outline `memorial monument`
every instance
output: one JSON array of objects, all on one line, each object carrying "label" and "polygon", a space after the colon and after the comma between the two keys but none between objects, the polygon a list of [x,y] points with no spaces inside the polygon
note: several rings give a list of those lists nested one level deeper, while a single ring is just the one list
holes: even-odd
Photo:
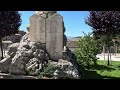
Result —
[{"label": "memorial monument", "polygon": [[48,53],[51,59],[54,60],[62,59],[63,55],[63,52],[64,42],[67,42],[64,39],[65,36],[64,35],[65,30],[63,29],[65,29],[64,26],[63,18],[59,13],[58,15],[57,11],[36,11],[36,13],[30,17],[30,26],[29,31],[30,29],[29,33],[30,31],[30,41],[33,42],[40,42],[46,50]]},{"label": "memorial monument", "polygon": [[[41,72],[44,72],[44,68],[49,67],[47,68],[51,68],[48,66],[50,65],[54,66],[54,70],[52,74],[51,78],[56,79],[61,77],[65,77],[77,79],[82,78],[82,74],[81,69],[78,65],[74,56],[74,55],[66,46],[67,39],[64,33],[65,32],[65,28],[63,20],[63,17],[55,11],[36,11],[30,18],[30,23],[27,27],[27,32],[22,38],[20,42],[21,43],[15,43],[9,46],[8,48],[8,52],[6,56],[3,60],[0,61],[0,72],[2,72],[2,74],[0,74],[0,77],[5,78],[14,78],[12,79],[21,78],[29,78],[25,76],[29,75],[33,77],[28,77],[32,79],[37,78],[38,78]],[[10,73],[8,74],[3,74],[5,73]]]}]

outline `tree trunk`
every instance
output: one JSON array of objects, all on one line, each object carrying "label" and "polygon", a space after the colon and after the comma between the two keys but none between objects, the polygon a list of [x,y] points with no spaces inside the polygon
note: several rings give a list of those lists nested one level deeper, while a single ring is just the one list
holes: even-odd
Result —
[{"label": "tree trunk", "polygon": [[105,61],[105,45],[104,43],[103,47],[104,59],[104,63]]},{"label": "tree trunk", "polygon": [[115,43],[114,41],[113,51],[113,55],[115,55]]},{"label": "tree trunk", "polygon": [[116,56],[117,54],[117,43],[116,45]]},{"label": "tree trunk", "polygon": [[109,43],[110,45],[109,40],[109,34],[108,36],[108,64],[106,65],[109,65],[109,57],[110,47]]},{"label": "tree trunk", "polygon": [[111,46],[110,48],[110,65],[111,63]]},{"label": "tree trunk", "polygon": [[116,47],[116,43],[115,45],[115,57],[117,53]]},{"label": "tree trunk", "polygon": [[107,65],[109,65],[109,46],[108,49],[108,61]]},{"label": "tree trunk", "polygon": [[1,53],[2,57],[1,55],[1,61],[3,58],[3,53],[2,42],[2,38],[0,36],[0,43]]}]

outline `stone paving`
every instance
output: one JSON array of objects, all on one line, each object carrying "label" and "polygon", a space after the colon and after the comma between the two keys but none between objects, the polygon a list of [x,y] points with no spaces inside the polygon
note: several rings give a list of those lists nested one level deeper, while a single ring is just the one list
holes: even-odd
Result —
[{"label": "stone paving", "polygon": [[[120,61],[120,53],[118,53],[115,55],[111,54],[111,60],[114,61]],[[100,58],[97,60],[104,60],[104,53],[100,53],[102,54],[97,54],[97,58]],[[105,60],[109,59],[108,58],[108,54],[106,52],[105,54]],[[0,55],[1,57],[1,53]],[[6,52],[7,54],[7,51]]]},{"label": "stone paving", "polygon": [[[111,61],[120,61],[120,53],[118,53],[115,55],[111,54]],[[99,55],[98,53],[97,58],[100,58],[97,60],[104,60],[104,53],[100,54]],[[109,59],[108,58],[108,54],[106,52],[105,54],[105,60]]]}]

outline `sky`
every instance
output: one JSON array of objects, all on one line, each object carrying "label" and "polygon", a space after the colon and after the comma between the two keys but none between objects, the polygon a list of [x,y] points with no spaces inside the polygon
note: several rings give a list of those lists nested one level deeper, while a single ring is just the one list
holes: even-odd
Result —
[{"label": "sky", "polygon": [[[86,33],[92,32],[91,27],[86,24],[85,23],[85,18],[87,18],[89,14],[89,12],[87,11],[58,11],[56,12],[63,16],[63,18],[66,30],[65,33],[66,36],[73,36],[71,37],[83,36],[83,34],[84,36],[83,31]],[[22,30],[26,31],[26,27],[29,23],[29,19],[31,15],[32,16],[35,12],[36,11],[19,11],[21,15],[22,23],[19,29]]]}]

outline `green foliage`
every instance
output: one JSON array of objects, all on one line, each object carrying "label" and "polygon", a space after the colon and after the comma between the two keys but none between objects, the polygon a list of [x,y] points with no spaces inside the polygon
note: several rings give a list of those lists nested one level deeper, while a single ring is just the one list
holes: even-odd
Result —
[{"label": "green foliage", "polygon": [[[104,44],[106,48],[105,47],[106,50],[105,51],[107,52],[108,47],[107,49],[108,45],[107,39],[106,35],[96,35],[98,36],[93,35],[94,38],[97,42],[98,46],[100,49],[99,55],[100,54],[101,54],[103,50],[103,48]],[[112,40],[113,37],[111,35],[109,42],[110,46],[114,46],[114,42]]]},{"label": "green foliage", "polygon": [[89,17],[87,18],[85,22],[87,22],[85,23],[92,27],[93,32],[95,36],[100,35],[106,35],[107,37],[108,52],[108,66],[109,64],[109,56],[110,48],[111,44],[110,46],[111,37],[112,37],[119,34],[120,32],[120,11],[90,11]]},{"label": "green foliage", "polygon": [[18,11],[0,11],[0,45],[2,57],[1,59],[3,59],[3,54],[2,41],[2,37],[3,37],[13,34],[17,33],[19,28],[21,24],[21,17]]},{"label": "green foliage", "polygon": [[42,72],[40,72],[39,78],[44,77],[42,76],[51,77],[53,76],[53,74],[57,68],[58,67],[56,67],[53,65],[48,63],[46,67],[43,68]]},{"label": "green foliage", "polygon": [[86,19],[86,24],[87,24],[93,28],[93,33],[97,35],[104,35],[102,34],[107,35],[112,35],[119,34],[120,32],[119,28],[120,30],[120,11],[90,11],[89,17]]},{"label": "green foliage", "polygon": [[90,34],[87,35],[86,33],[85,36],[79,39],[79,40],[78,44],[79,48],[75,50],[75,55],[76,53],[78,63],[82,66],[85,67],[90,67],[92,65],[96,65],[97,58],[96,57],[97,54],[100,50],[99,46],[96,45],[98,45],[96,40],[94,40],[94,38],[90,36]]},{"label": "green foliage", "polygon": [[70,79],[74,78],[68,75],[64,72],[63,71],[61,68],[55,65],[53,65],[49,63],[48,63],[46,67],[43,68],[42,72],[40,72],[38,78],[42,79],[40,78],[44,77],[53,78],[54,75],[53,75],[56,70],[58,70],[57,74],[58,74],[57,78],[62,79]]},{"label": "green foliage", "polygon": [[0,37],[2,37],[13,34],[17,33],[20,25],[21,25],[21,17],[19,12],[17,11],[0,11],[0,30],[1,34],[0,32]]},{"label": "green foliage", "polygon": [[92,69],[86,69],[84,72],[84,79],[120,79],[120,62],[118,61],[112,61],[112,65],[110,66],[105,65],[105,63],[107,63],[107,61],[105,62],[106,61],[97,61],[97,65],[96,66],[91,68]]}]

